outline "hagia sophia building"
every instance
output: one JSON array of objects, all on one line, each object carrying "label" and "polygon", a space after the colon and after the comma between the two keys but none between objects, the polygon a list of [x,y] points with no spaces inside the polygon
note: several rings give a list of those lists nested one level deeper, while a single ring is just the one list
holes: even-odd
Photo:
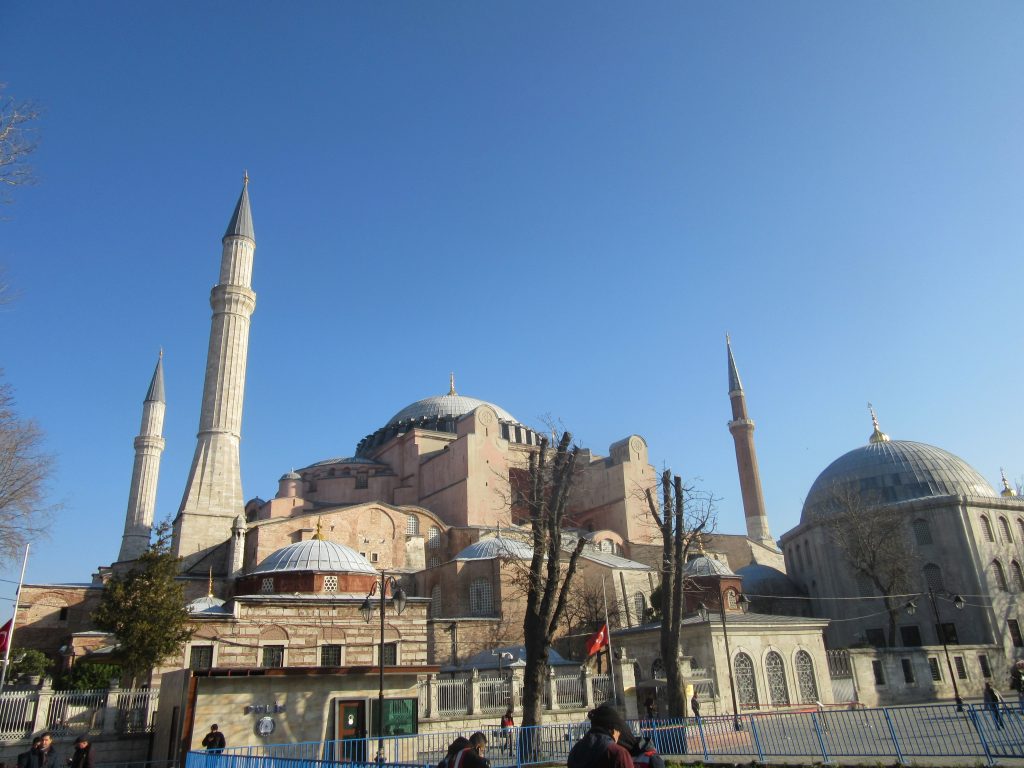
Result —
[{"label": "hagia sophia building", "polygon": [[[213,312],[197,445],[173,528],[172,552],[183,559],[181,575],[198,632],[164,670],[245,667],[450,664],[488,648],[522,642],[522,598],[515,571],[532,553],[517,492],[541,436],[496,404],[460,394],[453,376],[446,392],[403,407],[357,444],[351,456],[328,458],[282,475],[274,499],[243,498],[239,454],[250,318],[257,303],[251,282],[256,243],[247,178],[223,238],[219,278],[210,296]],[[1000,494],[961,459],[936,447],[890,439],[876,426],[869,443],[830,464],[810,489],[800,524],[776,542],[770,531],[745,395],[731,347],[727,342],[728,396],[746,526],[745,534],[716,533],[704,538],[704,557],[751,595],[760,612],[833,619],[824,635],[830,648],[877,644],[883,620],[850,621],[868,610],[837,598],[853,596],[880,602],[869,581],[844,564],[819,509],[831,488],[874,489],[907,520],[921,575],[920,590],[975,595],[956,615],[944,603],[939,623],[922,608],[900,625],[900,640],[907,648],[933,644],[941,631],[948,641],[988,648],[965,659],[966,674],[980,676],[978,656],[1011,659],[1023,647],[1018,613],[1024,593],[1024,503],[1007,485]],[[650,595],[659,582],[661,535],[637,490],[658,482],[642,435],[627,435],[599,455],[581,447],[567,539],[587,539],[580,567],[582,579],[606,583],[622,628],[639,628],[649,622]],[[25,584],[19,604],[15,645],[42,649],[67,665],[93,654],[109,653],[113,639],[90,626],[90,614],[110,573],[125,572],[151,542],[166,396],[160,359],[144,401],[118,562],[100,568],[90,584]],[[409,597],[405,612],[388,616],[383,645],[358,611],[382,571],[399,578]]]}]

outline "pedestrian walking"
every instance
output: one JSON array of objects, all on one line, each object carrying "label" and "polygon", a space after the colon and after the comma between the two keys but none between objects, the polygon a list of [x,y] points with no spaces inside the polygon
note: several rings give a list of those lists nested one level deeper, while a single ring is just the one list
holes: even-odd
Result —
[{"label": "pedestrian walking", "polygon": [[700,716],[700,703],[696,693],[694,693],[690,701],[690,706],[692,714],[695,719],[699,720]]},{"label": "pedestrian walking", "polygon": [[591,723],[591,728],[571,749],[567,758],[567,768],[633,768],[633,760],[628,750],[618,743],[623,736],[632,741],[632,734],[624,720],[617,710],[605,703],[590,711],[587,716]]},{"label": "pedestrian walking", "polygon": [[501,718],[501,732],[503,743],[503,750],[507,750],[509,755],[513,754],[513,730],[514,726],[513,711],[510,706]]},{"label": "pedestrian walking", "polygon": [[18,755],[17,760],[17,768],[30,768],[33,754],[39,747],[41,740],[40,735],[33,738],[30,749]]},{"label": "pedestrian walking", "polygon": [[1011,671],[1010,688],[1016,692],[1018,697],[1018,704],[1024,707],[1024,660],[1018,660]]},{"label": "pedestrian walking", "polygon": [[985,685],[983,698],[985,707],[991,714],[995,723],[997,730],[1002,730],[1003,726],[1001,707],[1003,700],[1002,696],[995,690],[990,682],[986,682]]},{"label": "pedestrian walking", "polygon": [[210,732],[205,736],[202,742],[202,746],[211,754],[220,754],[226,746],[226,740],[222,732],[220,732],[217,724],[212,724],[210,728]]},{"label": "pedestrian walking", "polygon": [[29,761],[29,768],[57,768],[58,762],[56,751],[53,746],[53,741],[52,736],[49,732],[45,732],[40,735],[38,747],[32,750]]}]

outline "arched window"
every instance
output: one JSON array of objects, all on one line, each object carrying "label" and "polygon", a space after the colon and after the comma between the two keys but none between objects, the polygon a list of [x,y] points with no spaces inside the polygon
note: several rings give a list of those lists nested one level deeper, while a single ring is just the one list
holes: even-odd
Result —
[{"label": "arched window", "polygon": [[1019,562],[1015,560],[1011,562],[1011,575],[1014,592],[1024,592],[1024,573]]},{"label": "arched window", "polygon": [[407,535],[419,535],[419,518],[413,514],[407,515],[407,522],[406,531]]},{"label": "arched window", "polygon": [[912,525],[917,545],[931,545],[933,541],[929,523],[926,519],[918,518],[913,521]]},{"label": "arched window", "polygon": [[795,562],[797,570],[803,570],[802,553],[801,546],[798,542],[795,549]]},{"label": "arched window", "polygon": [[726,591],[726,602],[728,609],[733,610],[738,609],[737,594],[735,590],[730,589]]},{"label": "arched window", "polygon": [[941,568],[933,563],[929,563],[924,566],[923,571],[926,588],[936,592],[944,591],[944,585]]},{"label": "arched window", "polygon": [[783,659],[780,654],[771,650],[765,657],[765,666],[771,704],[775,706],[787,706],[790,704]]},{"label": "arched window", "polygon": [[1012,543],[1013,541],[1009,523],[1006,517],[1000,517],[999,520],[1000,527],[1003,539],[1007,543]]},{"label": "arched window", "polygon": [[613,541],[606,539],[600,541],[599,550],[602,552],[611,553],[613,550]]},{"label": "arched window", "polygon": [[641,665],[638,661],[633,662],[634,679],[638,682],[643,681],[643,669]]},{"label": "arched window", "polygon": [[801,650],[797,652],[795,663],[801,702],[803,704],[815,704],[819,697],[814,671],[813,660],[808,652]]},{"label": "arched window", "polygon": [[990,565],[990,577],[997,590],[1005,592],[1008,591],[1008,587],[1004,570],[1001,564],[998,560],[993,560]]},{"label": "arched window", "polygon": [[807,568],[809,569],[813,569],[812,553],[810,543],[808,540],[805,552]]},{"label": "arched window", "polygon": [[644,620],[646,612],[646,598],[642,592],[636,592],[633,598],[633,606],[636,618],[638,622],[642,623]]},{"label": "arched window", "polygon": [[759,705],[756,682],[754,674],[754,667],[751,657],[745,653],[741,652],[734,657],[734,672],[740,706],[744,709],[756,709]]},{"label": "arched window", "polygon": [[430,526],[428,534],[428,547],[431,549],[438,549],[441,545],[441,541],[440,530],[435,526]]},{"label": "arched window", "polygon": [[990,521],[986,516],[982,515],[980,519],[984,541],[991,543],[994,542],[993,530]]},{"label": "arched window", "polygon": [[470,585],[469,597],[470,607],[470,614],[474,616],[488,616],[492,614],[492,604],[491,583],[487,578],[480,577],[473,580]]},{"label": "arched window", "polygon": [[431,598],[430,613],[431,617],[437,617],[441,616],[441,610],[442,590],[440,585],[435,585],[431,591]]},{"label": "arched window", "polygon": [[651,677],[654,679],[665,679],[666,674],[665,672],[663,663],[661,658],[656,658],[652,664],[651,669]]},{"label": "arched window", "polygon": [[1017,518],[1017,524],[1021,540],[1024,541],[1024,519],[1020,518]]}]

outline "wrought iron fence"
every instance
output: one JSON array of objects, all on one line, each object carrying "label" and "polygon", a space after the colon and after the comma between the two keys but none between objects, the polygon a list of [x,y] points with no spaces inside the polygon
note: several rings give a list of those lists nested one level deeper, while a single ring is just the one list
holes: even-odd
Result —
[{"label": "wrought iron fence", "polygon": [[[960,712],[953,704],[873,709],[814,710],[630,722],[633,732],[650,737],[658,751],[667,755],[692,755],[708,760],[715,758],[798,761],[830,763],[837,758],[882,759],[902,764],[909,758],[942,757],[985,762],[991,766],[1004,757],[1024,757],[1024,711],[1017,705],[994,708],[968,704]],[[377,738],[231,748],[218,755],[192,751],[186,758],[186,768],[330,768],[343,761],[347,767],[376,764]],[[509,768],[545,763],[564,763],[571,747],[587,730],[590,724],[580,723],[501,730],[498,726],[487,732],[490,741],[488,755],[494,768]],[[452,739],[467,733],[450,731],[384,739],[382,761],[391,766],[434,766],[443,758]]]},{"label": "wrought iron fence", "polygon": [[103,712],[106,705],[107,690],[95,690],[93,691],[59,691],[54,693],[50,702],[46,726],[55,738],[62,738],[78,733],[88,733],[95,734],[102,731],[103,723]]}]

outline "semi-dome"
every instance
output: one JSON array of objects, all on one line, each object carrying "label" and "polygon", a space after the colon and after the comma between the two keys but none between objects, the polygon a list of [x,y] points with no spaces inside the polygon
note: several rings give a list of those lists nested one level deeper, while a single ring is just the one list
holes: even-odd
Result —
[{"label": "semi-dome", "polygon": [[924,498],[955,495],[993,497],[999,495],[979,473],[962,459],[942,449],[918,442],[894,440],[878,440],[848,452],[830,464],[817,478],[808,493],[800,520],[807,523],[818,513],[827,511],[835,494],[852,492],[862,496],[867,503],[892,503]]},{"label": "semi-dome", "polygon": [[262,561],[251,573],[256,574],[291,572],[339,572],[377,574],[376,569],[361,555],[353,549],[338,543],[315,538],[308,540],[294,543],[275,551]]},{"label": "semi-dome", "polygon": [[387,422],[387,426],[393,426],[404,422],[425,419],[434,419],[459,418],[471,412],[482,405],[488,405],[496,411],[499,420],[507,422],[519,423],[514,417],[501,407],[489,402],[451,392],[444,395],[429,397],[415,402],[407,406],[398,412]]},{"label": "semi-dome", "polygon": [[725,562],[703,555],[701,555],[686,563],[684,570],[685,575],[690,577],[711,576],[731,576],[735,575]]},{"label": "semi-dome", "polygon": [[205,595],[189,602],[186,607],[187,612],[191,615],[224,615],[229,613],[224,607],[225,601],[212,595]]},{"label": "semi-dome", "polygon": [[454,559],[458,561],[479,560],[489,560],[501,558],[508,559],[530,560],[533,556],[533,548],[524,542],[499,536],[491,536],[479,540],[460,551]]}]

